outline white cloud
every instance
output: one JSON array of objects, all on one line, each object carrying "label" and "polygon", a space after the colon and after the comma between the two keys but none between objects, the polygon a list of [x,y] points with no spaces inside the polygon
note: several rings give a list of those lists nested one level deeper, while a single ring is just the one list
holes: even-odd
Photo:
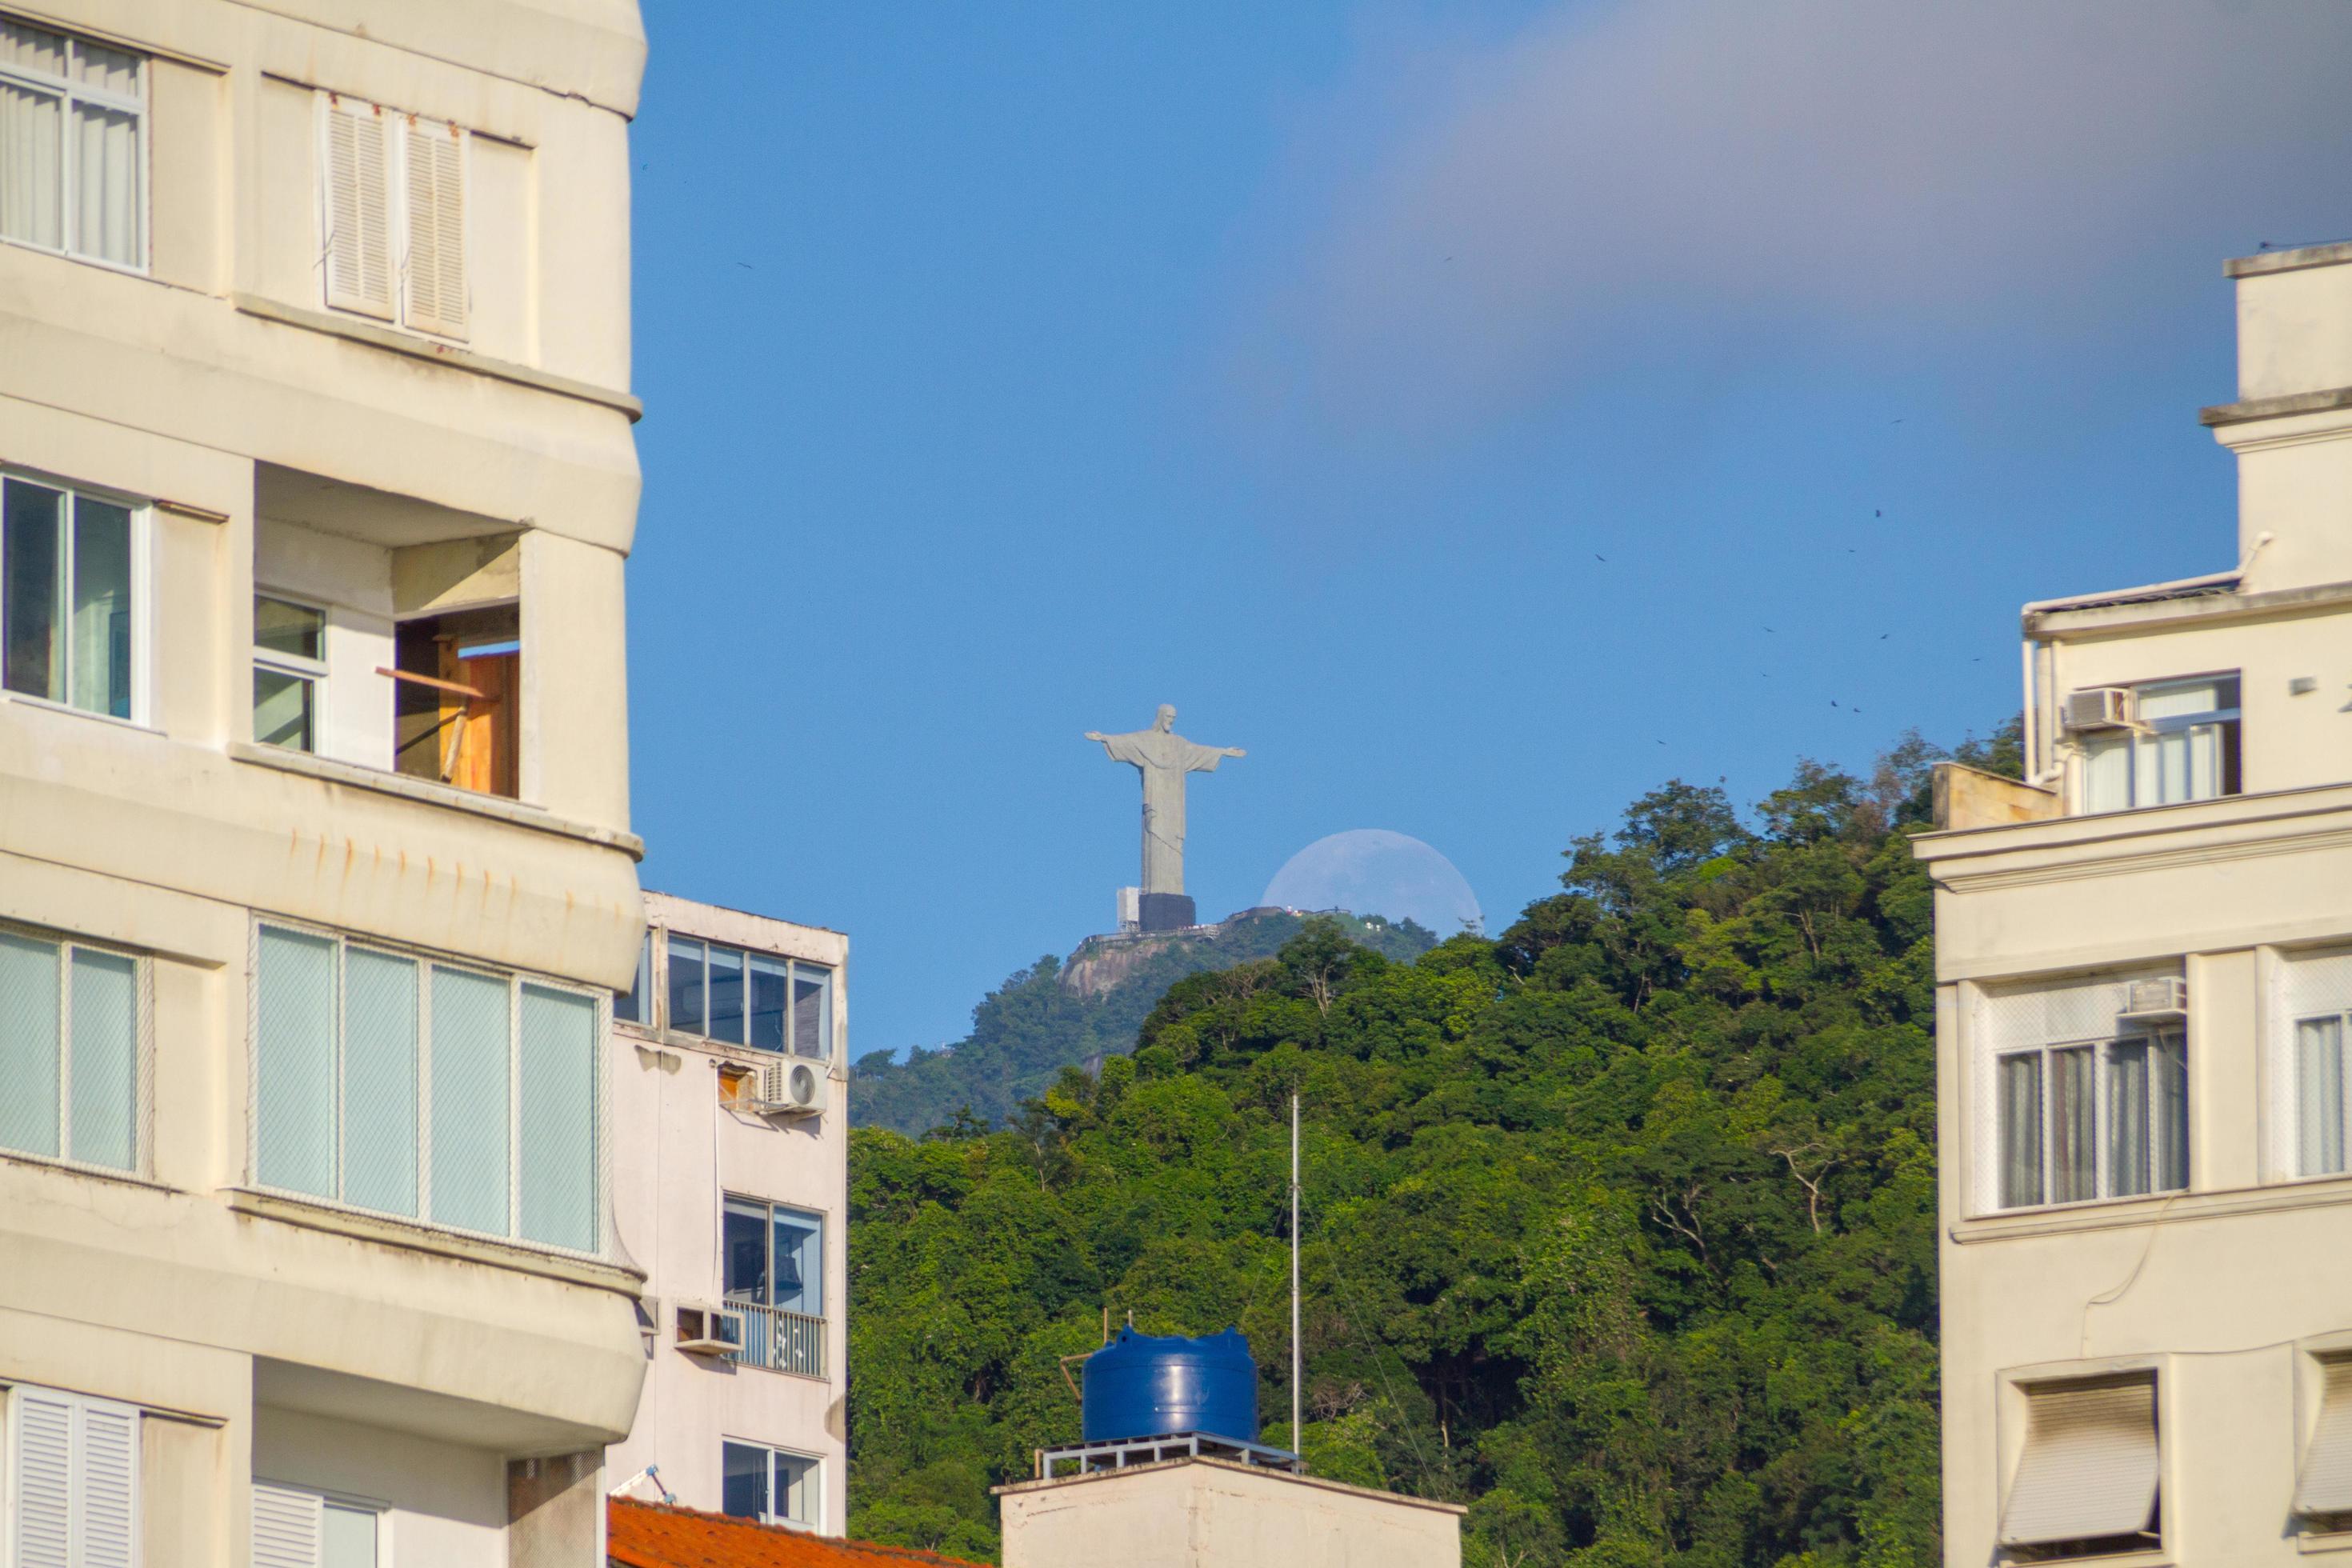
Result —
[{"label": "white cloud", "polygon": [[[1939,335],[2013,319],[2061,334],[2115,321],[2115,307],[2187,268],[2210,280],[2225,253],[2352,233],[2352,122],[2342,104],[2352,52],[2352,3],[2326,0],[1622,0],[1563,9],[1501,44],[1387,53],[1331,102],[1335,120],[1381,101],[1413,104],[1376,149],[1293,204],[1322,212],[1264,299],[1238,356],[1244,378],[1272,400],[1360,430],[1456,423],[1499,411],[1690,333],[1762,328],[1832,335]],[[1304,141],[1343,146],[1361,123],[1308,125]]]}]

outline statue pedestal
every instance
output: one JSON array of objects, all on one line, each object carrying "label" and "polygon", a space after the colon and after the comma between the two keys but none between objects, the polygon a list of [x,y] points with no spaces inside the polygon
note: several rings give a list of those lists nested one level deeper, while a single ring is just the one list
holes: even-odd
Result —
[{"label": "statue pedestal", "polygon": [[1139,929],[1144,932],[1171,931],[1196,925],[1194,900],[1188,895],[1163,893],[1142,892],[1139,899]]}]

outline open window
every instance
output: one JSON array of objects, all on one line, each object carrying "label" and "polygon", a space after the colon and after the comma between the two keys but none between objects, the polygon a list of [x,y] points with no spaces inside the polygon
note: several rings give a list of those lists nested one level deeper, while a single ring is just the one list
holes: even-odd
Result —
[{"label": "open window", "polygon": [[2242,793],[2240,681],[2235,674],[2145,684],[2132,689],[2128,719],[2084,741],[2083,809],[2091,814],[2231,796]]},{"label": "open window", "polygon": [[2156,1548],[2160,1542],[2160,1462],[2155,1378],[2145,1373],[2116,1377],[2040,1384],[2023,1389],[2028,1411],[2023,1444],[2000,1519],[2000,1544],[2014,1562],[2068,1561]]},{"label": "open window", "polygon": [[506,605],[403,620],[396,630],[394,749],[396,770],[479,793],[513,797],[519,795],[520,752],[520,622],[519,605]]}]

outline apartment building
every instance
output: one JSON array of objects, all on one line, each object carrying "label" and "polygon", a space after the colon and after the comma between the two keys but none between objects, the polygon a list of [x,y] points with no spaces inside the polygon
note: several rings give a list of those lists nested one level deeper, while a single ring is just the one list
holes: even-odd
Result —
[{"label": "apartment building", "polygon": [[645,51],[635,0],[0,0],[0,1558],[47,1568],[496,1568],[602,1562],[602,1450],[629,1431],[645,1368],[635,1309],[643,1279],[619,1244],[610,1192],[609,996],[628,983],[644,927],[628,812],[622,580],[638,497],[629,365],[627,132]]},{"label": "apartment building", "polygon": [[646,1380],[634,1432],[609,1454],[609,1471],[622,1495],[840,1536],[846,1531],[846,936],[650,892],[635,984],[615,1000],[612,1049],[617,1157],[616,1209],[623,1243],[649,1273],[642,1312]]},{"label": "apartment building", "polygon": [[2240,518],[2232,568],[2169,583],[2029,605],[2023,615],[2026,784],[1947,768],[1938,778],[1938,831],[1917,841],[1937,889],[1946,1561],[1957,1566],[2013,1562],[2261,1564],[2352,1554],[2352,1173],[2347,1166],[2347,1020],[2352,1020],[2352,245],[2263,253],[2228,263],[2238,300],[2239,397],[2202,416],[2239,465]]}]

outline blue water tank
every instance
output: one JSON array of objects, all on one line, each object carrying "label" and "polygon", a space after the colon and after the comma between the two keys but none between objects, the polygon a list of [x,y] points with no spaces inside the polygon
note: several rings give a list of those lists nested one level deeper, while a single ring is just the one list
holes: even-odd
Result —
[{"label": "blue water tank", "polygon": [[1253,1443],[1257,1439],[1256,1369],[1246,1338],[1234,1328],[1203,1338],[1148,1336],[1124,1327],[1111,1342],[1085,1361],[1083,1373],[1083,1434],[1085,1442],[1108,1441],[1197,1432]]}]

